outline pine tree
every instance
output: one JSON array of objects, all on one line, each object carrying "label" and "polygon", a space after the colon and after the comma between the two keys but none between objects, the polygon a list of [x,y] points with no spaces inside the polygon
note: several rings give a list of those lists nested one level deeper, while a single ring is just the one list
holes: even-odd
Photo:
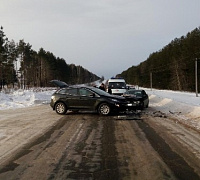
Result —
[{"label": "pine tree", "polygon": [[8,48],[8,39],[5,35],[3,31],[3,27],[1,25],[0,32],[0,89],[2,89],[6,83],[6,72],[7,64]]}]

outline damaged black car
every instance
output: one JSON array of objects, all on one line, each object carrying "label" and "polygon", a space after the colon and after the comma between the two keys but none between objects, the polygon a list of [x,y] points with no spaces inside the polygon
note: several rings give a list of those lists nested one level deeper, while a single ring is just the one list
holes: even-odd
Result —
[{"label": "damaged black car", "polygon": [[58,114],[66,114],[68,110],[72,111],[87,110],[97,111],[100,115],[109,115],[109,114],[123,111],[132,110],[136,110],[140,102],[133,98],[128,100],[124,97],[119,96],[111,95],[108,93],[95,87],[85,86],[69,86],[65,84],[67,83],[62,84],[61,81],[60,81],[55,80],[51,82],[53,83],[60,87],[52,96],[50,105],[54,111],[55,110]]}]

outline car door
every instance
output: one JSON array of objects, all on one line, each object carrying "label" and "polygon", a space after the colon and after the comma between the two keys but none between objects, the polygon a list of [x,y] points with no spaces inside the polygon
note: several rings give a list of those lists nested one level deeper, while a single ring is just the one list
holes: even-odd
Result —
[{"label": "car door", "polygon": [[97,99],[96,94],[92,91],[86,88],[80,88],[79,91],[80,99],[79,104],[81,109],[95,109],[95,104]]},{"label": "car door", "polygon": [[78,89],[76,88],[69,88],[68,90],[67,88],[65,100],[67,105],[69,109],[74,109],[79,108],[79,101],[80,97],[78,93]]}]

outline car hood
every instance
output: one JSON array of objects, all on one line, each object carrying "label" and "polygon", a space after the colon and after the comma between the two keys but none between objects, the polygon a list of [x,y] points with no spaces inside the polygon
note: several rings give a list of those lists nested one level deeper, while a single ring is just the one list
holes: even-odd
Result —
[{"label": "car hood", "polygon": [[121,99],[121,100],[126,98],[122,97],[124,96],[114,95],[110,95],[111,98],[117,99]]},{"label": "car hood", "polygon": [[50,83],[56,86],[61,88],[68,87],[68,83],[67,85],[65,82],[57,80],[51,80]]},{"label": "car hood", "polygon": [[114,95],[109,94],[107,95],[101,95],[101,97],[109,98],[121,100],[123,100],[127,99],[122,96]]}]

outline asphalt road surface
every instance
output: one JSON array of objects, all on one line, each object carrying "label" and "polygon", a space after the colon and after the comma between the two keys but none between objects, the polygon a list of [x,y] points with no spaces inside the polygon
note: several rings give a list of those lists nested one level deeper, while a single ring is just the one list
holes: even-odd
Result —
[{"label": "asphalt road surface", "polygon": [[[200,179],[200,132],[182,124],[175,119],[170,118],[152,108],[148,108],[139,114],[123,114],[104,117],[92,112],[69,113],[61,117],[46,107],[46,112],[50,111],[49,117],[58,118],[50,127],[45,129],[33,138],[31,138],[22,146],[13,151],[11,155],[6,156],[0,165],[0,179],[5,180],[52,180],[56,179],[60,180],[67,179],[100,179],[104,180],[109,179],[115,180],[119,179],[132,180],[158,180],[167,179],[193,180]],[[37,108],[37,114],[39,115],[41,110],[44,114],[44,109]],[[33,108],[26,113],[30,113],[36,109]]]}]

